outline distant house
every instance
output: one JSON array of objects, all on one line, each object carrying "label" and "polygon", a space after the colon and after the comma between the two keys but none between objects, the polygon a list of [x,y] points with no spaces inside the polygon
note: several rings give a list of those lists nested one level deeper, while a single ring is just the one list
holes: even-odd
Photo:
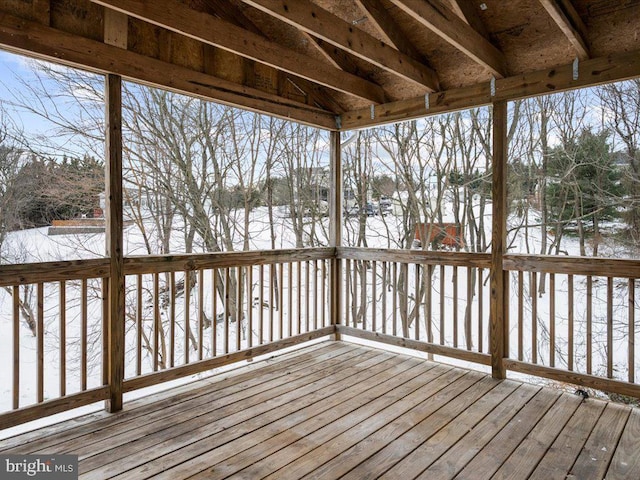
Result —
[{"label": "distant house", "polygon": [[464,247],[464,242],[461,225],[454,223],[421,223],[416,224],[414,243],[415,248],[420,248],[425,241],[430,244],[434,250],[447,249],[459,249]]}]

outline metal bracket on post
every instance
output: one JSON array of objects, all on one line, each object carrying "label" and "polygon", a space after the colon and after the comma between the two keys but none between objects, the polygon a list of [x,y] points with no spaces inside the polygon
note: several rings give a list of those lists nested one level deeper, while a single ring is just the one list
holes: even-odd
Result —
[{"label": "metal bracket on post", "polygon": [[572,77],[574,81],[577,81],[579,77],[579,58],[576,57],[573,62],[573,73]]},{"label": "metal bracket on post", "polygon": [[371,104],[370,109],[370,114],[372,121],[375,117],[375,105],[373,104]]},{"label": "metal bracket on post", "polygon": [[424,99],[425,105],[425,110],[428,111],[429,111],[430,107],[430,103],[429,94],[427,94],[429,93],[425,94],[425,101]]},{"label": "metal bracket on post", "polygon": [[490,81],[490,95],[491,97],[495,97],[496,95],[496,78],[494,77],[492,77]]},{"label": "metal bracket on post", "polygon": [[339,131],[342,127],[341,117],[340,115],[336,115],[335,118],[336,127]]}]

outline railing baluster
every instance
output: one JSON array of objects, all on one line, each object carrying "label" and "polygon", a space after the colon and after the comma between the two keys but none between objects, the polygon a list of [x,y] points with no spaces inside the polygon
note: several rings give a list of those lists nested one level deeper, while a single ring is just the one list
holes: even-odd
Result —
[{"label": "railing baluster", "polygon": [[88,283],[87,279],[82,279],[81,284],[81,310],[80,314],[81,318],[80,334],[81,338],[81,377],[80,381],[81,385],[81,390],[84,391],[87,389],[87,376],[88,372],[87,361],[88,345],[87,347],[88,327]]},{"label": "railing baluster", "polygon": [[[426,295],[425,302],[425,317],[427,337],[427,343],[433,343],[433,329],[432,324],[433,320],[432,315],[432,295],[433,291],[431,282],[433,273],[433,265],[429,263],[426,267],[426,271],[424,277],[423,275]],[[432,359],[432,353],[429,354],[429,359]]]},{"label": "railing baluster", "polygon": [[60,348],[59,368],[60,370],[59,384],[60,396],[66,396],[66,284],[64,280],[59,283],[59,326]]},{"label": "railing baluster", "polygon": [[306,332],[310,332],[310,262],[305,260],[305,318],[305,322]]},{"label": "railing baluster", "polygon": [[524,274],[522,271],[518,271],[518,360],[521,361],[523,360],[524,329],[524,324],[523,320],[524,314],[524,279],[523,281]]},{"label": "railing baluster", "polygon": [[371,271],[372,283],[372,302],[371,300],[372,306],[372,331],[377,331],[377,270],[377,261],[372,261]]},{"label": "railing baluster", "polygon": [[322,278],[321,287],[321,305],[322,313],[321,311],[322,318],[321,327],[328,327],[327,317],[326,319],[327,303],[328,296],[327,293],[327,279],[328,281],[327,272],[327,260],[321,260],[321,280]]},{"label": "railing baluster", "polygon": [[409,264],[404,262],[401,266],[401,270],[403,277],[403,286],[404,284],[403,298],[401,298],[401,307],[404,311],[403,321],[402,328],[402,335],[405,339],[410,337],[409,330],[409,324],[408,326],[410,309],[409,308]]},{"label": "railing baluster", "polygon": [[184,343],[183,347],[184,349],[184,363],[186,364],[190,363],[190,344],[189,342],[191,334],[190,318],[191,314],[191,310],[190,306],[191,302],[190,289],[190,271],[185,271],[184,274]]},{"label": "railing baluster", "polygon": [[[224,354],[228,354],[230,349],[229,346],[230,342],[229,335],[230,330],[229,326],[230,308],[229,301],[230,303],[230,270],[227,266],[224,270],[224,297],[223,301],[224,323]],[[236,303],[236,309],[238,306]]]},{"label": "railing baluster", "polygon": [[555,309],[555,274],[551,273],[549,275],[549,322],[550,328],[549,336],[550,334],[549,349],[549,363],[550,367],[555,367],[555,342],[556,332]]},{"label": "railing baluster", "polygon": [[314,271],[313,280],[313,295],[314,305],[313,312],[314,310],[313,326],[314,330],[318,328],[318,261],[314,259],[313,264],[313,273]]},{"label": "railing baluster", "polygon": [[420,273],[420,268],[421,268],[419,264],[414,264],[414,291],[415,299],[414,306],[416,314],[414,319],[415,325],[415,340],[420,340],[420,302],[421,298]]},{"label": "railing baluster", "polygon": [[247,287],[246,285],[247,293],[248,314],[247,337],[247,344],[248,348],[253,348],[253,311],[254,307],[253,290],[253,266],[249,266],[247,269]]},{"label": "railing baluster", "polygon": [[13,369],[12,378],[13,381],[12,408],[18,410],[20,401],[20,301],[19,294],[20,296],[19,286],[16,285],[12,287],[13,313]]},{"label": "railing baluster", "polygon": [[503,349],[504,355],[508,355],[509,350],[510,352],[510,317],[509,313],[510,299],[510,282],[506,280],[503,282],[504,292],[503,296],[505,307],[504,305],[503,322],[503,343],[504,347]]},{"label": "railing baluster", "polygon": [[212,339],[212,356],[215,357],[217,356],[217,334],[218,312],[218,269],[213,267],[212,272],[212,327],[211,335]]},{"label": "railing baluster", "polygon": [[272,342],[274,338],[273,334],[274,328],[274,278],[275,278],[273,269],[274,265],[269,263],[269,283],[268,281],[269,287],[269,342]]},{"label": "railing baluster", "polygon": [[108,340],[109,306],[109,277],[101,278],[102,286],[101,284],[102,300],[102,360],[102,385],[109,385],[108,358],[108,353],[109,349]]},{"label": "railing baluster", "polygon": [[136,277],[136,374],[139,376],[142,372],[142,345],[143,323],[143,318],[142,279],[142,275],[138,274]]},{"label": "railing baluster", "polygon": [[284,276],[283,272],[284,270],[284,263],[280,263],[275,267],[278,272],[278,298],[279,320],[279,339],[284,339],[284,310],[283,306],[284,296],[283,289],[284,291],[284,282],[283,284]]},{"label": "railing baluster", "polygon": [[169,329],[170,327],[169,340],[169,367],[175,367],[175,350],[176,328],[176,295],[175,276],[175,272],[170,272],[169,279],[169,296],[170,300],[169,311],[170,322]]},{"label": "railing baluster", "polygon": [[634,367],[635,359],[635,280],[631,277],[628,281],[628,356],[628,382],[635,383],[635,365]]},{"label": "railing baluster", "polygon": [[[153,337],[153,370],[154,372],[158,370],[159,342],[159,324],[160,320],[159,297],[159,274],[156,272],[153,276],[153,290],[154,294],[153,309],[153,327],[152,331]],[[185,282],[185,297],[186,295],[186,280]]]},{"label": "railing baluster", "polygon": [[203,359],[204,328],[204,270],[200,269],[198,272],[198,299],[197,303],[198,307],[198,359],[201,360]]},{"label": "railing baluster", "polygon": [[466,300],[467,298],[465,309],[465,330],[466,346],[467,350],[471,351],[473,346],[472,331],[472,318],[471,318],[473,295],[473,270],[471,266],[466,268],[467,281]]},{"label": "railing baluster", "polygon": [[587,373],[590,374],[592,373],[592,289],[593,281],[591,276],[587,276],[586,282],[587,288],[586,322],[587,324],[587,349],[586,353],[587,361]]},{"label": "railing baluster", "polygon": [[484,339],[483,322],[484,318],[483,301],[483,269],[478,267],[477,272],[478,296],[478,351],[482,353],[484,349],[484,344],[483,346]]},{"label": "railing baluster", "polygon": [[37,286],[37,377],[37,402],[39,403],[43,401],[44,397],[44,283],[38,283]]},{"label": "railing baluster", "polygon": [[288,320],[288,330],[289,336],[293,336],[293,262],[288,262],[288,308],[287,312]]},{"label": "railing baluster", "polygon": [[441,264],[439,269],[440,297],[440,303],[439,307],[440,313],[440,345],[445,345],[445,266]]},{"label": "railing baluster", "polygon": [[382,265],[382,285],[381,283],[382,291],[382,313],[381,311],[382,319],[382,333],[385,334],[387,333],[387,268],[388,262],[383,260]]},{"label": "railing baluster", "polygon": [[568,300],[567,304],[568,312],[567,311],[568,319],[568,370],[571,371],[574,369],[574,276],[571,274],[568,275]]},{"label": "railing baluster", "polygon": [[358,323],[357,312],[358,302],[360,297],[358,287],[358,277],[359,261],[354,259],[353,266],[353,287],[352,310],[352,314],[353,326],[357,329],[357,321]]},{"label": "railing baluster", "polygon": [[297,294],[298,298],[297,305],[297,332],[302,334],[302,263],[300,260],[297,264]]},{"label": "railing baluster", "polygon": [[392,315],[393,319],[392,326],[392,330],[393,336],[397,336],[397,323],[398,301],[398,263],[393,261],[393,311]]},{"label": "railing baluster", "polygon": [[237,306],[236,311],[236,351],[241,350],[241,332],[244,313],[243,307],[244,303],[244,298],[242,290],[243,281],[242,283],[244,267],[238,266],[236,269],[236,302]]},{"label": "railing baluster", "polygon": [[459,321],[458,316],[458,266],[453,266],[452,282],[453,284],[453,342],[454,348],[458,348],[458,342],[459,332],[458,325]]},{"label": "railing baluster", "polygon": [[607,277],[607,298],[606,303],[607,321],[606,326],[607,330],[606,334],[607,340],[607,378],[613,378],[613,277]]},{"label": "railing baluster", "polygon": [[346,258],[345,263],[345,284],[344,307],[345,324],[348,328],[350,325],[350,318],[351,320],[350,311],[351,311],[350,307],[351,287],[352,283],[351,278],[351,260]]},{"label": "railing baluster", "polygon": [[537,364],[537,298],[537,272],[531,272],[530,283],[531,281],[530,287],[532,303],[532,330],[531,328],[532,336],[532,363]]},{"label": "railing baluster", "polygon": [[258,344],[262,345],[264,341],[264,265],[261,264],[259,267],[259,294],[258,298],[259,302],[259,327]]}]

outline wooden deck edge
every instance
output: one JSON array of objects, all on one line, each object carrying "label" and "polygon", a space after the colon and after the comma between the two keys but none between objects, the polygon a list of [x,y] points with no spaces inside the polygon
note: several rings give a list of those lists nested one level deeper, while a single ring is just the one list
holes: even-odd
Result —
[{"label": "wooden deck edge", "polygon": [[98,402],[107,399],[109,395],[109,386],[102,386],[90,390],[47,401],[6,413],[0,414],[0,430],[12,427],[38,419]]},{"label": "wooden deck edge", "polygon": [[599,377],[592,375],[569,371],[551,367],[538,365],[511,359],[504,359],[503,361],[506,369],[512,371],[553,380],[587,387],[602,391],[615,393],[640,398],[640,385],[630,383],[618,380]]},{"label": "wooden deck edge", "polygon": [[209,359],[196,362],[186,365],[125,380],[123,386],[124,393],[138,389],[147,387],[199,373],[219,367],[276,351],[280,350],[334,334],[335,330],[335,326],[328,326],[309,332],[297,335],[273,342]]},{"label": "wooden deck edge", "polygon": [[469,351],[406,338],[396,337],[391,335],[368,331],[342,325],[337,325],[337,332],[342,335],[346,335],[381,343],[433,354],[444,356],[488,366],[491,366],[491,358],[489,354]]}]

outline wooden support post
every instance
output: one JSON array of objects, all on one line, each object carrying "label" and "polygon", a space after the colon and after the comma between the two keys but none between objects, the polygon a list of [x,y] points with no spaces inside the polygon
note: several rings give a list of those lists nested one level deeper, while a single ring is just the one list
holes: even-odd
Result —
[{"label": "wooden support post", "polygon": [[493,104],[493,154],[492,177],[492,248],[491,252],[492,260],[490,278],[490,293],[491,297],[490,310],[490,347],[492,374],[494,378],[503,379],[507,375],[503,361],[505,353],[505,328],[507,315],[506,282],[505,272],[503,268],[503,257],[505,253],[506,235],[506,211],[507,141],[507,101],[498,101]]},{"label": "wooden support post", "polygon": [[[330,219],[329,235],[330,247],[336,248],[341,246],[342,242],[342,182],[341,133],[338,131],[330,131],[330,174],[331,178]],[[343,323],[341,318],[342,310],[342,297],[341,293],[342,289],[342,273],[341,262],[334,251],[334,256],[331,261],[329,299],[331,324],[336,326]],[[336,328],[335,340],[339,340],[340,336]]]},{"label": "wooden support post", "polygon": [[110,260],[110,275],[108,285],[107,350],[107,374],[109,389],[109,398],[106,402],[106,409],[111,413],[122,409],[124,370],[124,342],[125,338],[124,325],[124,299],[123,246],[122,155],[122,132],[121,127],[122,115],[122,81],[120,76],[108,74],[105,79],[106,129],[106,161],[105,172],[106,194],[106,254]]}]

